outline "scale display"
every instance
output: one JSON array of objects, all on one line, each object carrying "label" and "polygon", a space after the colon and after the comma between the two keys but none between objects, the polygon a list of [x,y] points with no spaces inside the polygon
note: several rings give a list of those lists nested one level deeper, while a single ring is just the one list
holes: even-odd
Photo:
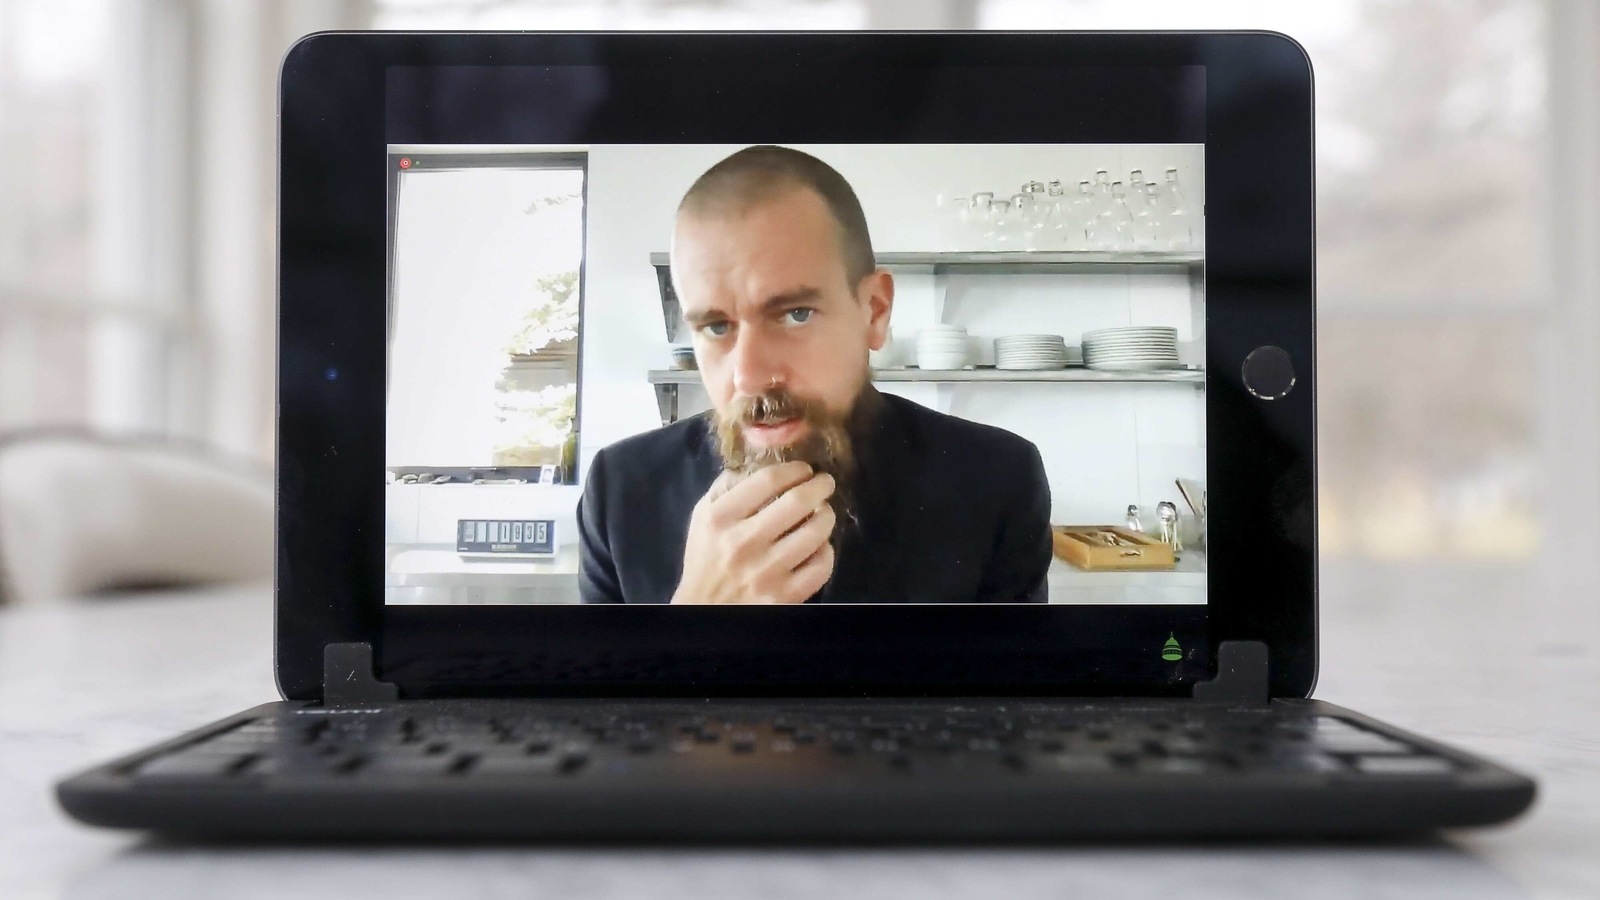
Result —
[{"label": "scale display", "polygon": [[554,554],[555,520],[458,519],[457,538],[457,552],[463,554],[479,554],[533,556],[548,556]]}]

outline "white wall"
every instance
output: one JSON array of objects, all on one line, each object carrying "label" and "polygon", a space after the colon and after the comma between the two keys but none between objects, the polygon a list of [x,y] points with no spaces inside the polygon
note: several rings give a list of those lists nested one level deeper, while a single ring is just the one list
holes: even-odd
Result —
[{"label": "white wall", "polygon": [[[667,366],[669,345],[650,253],[668,250],[673,211],[694,177],[740,146],[634,146],[597,147],[589,151],[588,226],[580,387],[580,477],[601,447],[660,425],[657,400],[645,372]],[[1158,500],[1181,501],[1172,482],[1177,477],[1204,478],[1203,392],[1184,385],[896,385],[884,388],[927,405],[1012,430],[1040,446],[1052,487],[1057,523],[1120,522],[1125,505],[1136,501],[1150,513]],[[1203,201],[1201,146],[971,146],[797,145],[835,166],[853,185],[864,207],[877,252],[947,250],[933,205],[936,193],[987,190],[1010,194],[1027,179],[1077,181],[1105,167],[1119,180],[1136,167],[1156,182],[1166,167],[1177,166],[1192,205]],[[1183,273],[954,276],[947,285],[944,321],[966,324],[971,333],[990,337],[1017,332],[1061,332],[1072,343],[1085,329],[1128,324],[1164,324],[1178,328],[1187,361],[1198,362],[1205,320]],[[574,543],[573,510],[578,490],[544,486],[390,486],[389,541],[404,543],[450,543],[456,517],[553,517],[561,544]],[[934,322],[935,286],[933,275],[901,273],[892,323],[897,339],[911,341],[918,326]],[[706,406],[702,390],[684,390],[683,415]]]}]

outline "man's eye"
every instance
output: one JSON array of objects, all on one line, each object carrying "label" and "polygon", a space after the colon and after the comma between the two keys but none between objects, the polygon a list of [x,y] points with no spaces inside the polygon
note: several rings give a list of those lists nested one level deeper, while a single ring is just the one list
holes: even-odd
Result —
[{"label": "man's eye", "polygon": [[812,308],[801,307],[789,310],[785,314],[790,320],[797,324],[802,324],[809,320],[814,311]]},{"label": "man's eye", "polygon": [[713,322],[707,323],[701,326],[701,331],[705,334],[712,337],[720,337],[726,335],[729,327],[729,322],[721,321],[723,322]]}]

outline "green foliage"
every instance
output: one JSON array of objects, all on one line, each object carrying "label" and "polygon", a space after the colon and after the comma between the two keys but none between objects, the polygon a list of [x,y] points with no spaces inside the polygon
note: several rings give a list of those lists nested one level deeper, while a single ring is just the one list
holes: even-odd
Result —
[{"label": "green foliage", "polygon": [[573,270],[539,278],[535,283],[535,297],[520,318],[505,347],[508,356],[531,355],[553,344],[577,338],[579,321],[578,296],[578,272]]}]

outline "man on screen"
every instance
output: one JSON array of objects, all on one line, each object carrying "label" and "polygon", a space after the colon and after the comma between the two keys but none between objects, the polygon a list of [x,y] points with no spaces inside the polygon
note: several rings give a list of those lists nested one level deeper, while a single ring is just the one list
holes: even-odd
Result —
[{"label": "man on screen", "polygon": [[578,510],[581,597],[586,602],[714,604],[1044,602],[1052,547],[1049,529],[1050,493],[1036,446],[1011,432],[936,412],[873,388],[867,353],[885,345],[894,295],[892,275],[877,268],[862,207],[847,181],[825,162],[793,149],[757,145],[732,154],[701,175],[679,203],[672,240],[671,274],[713,410],[607,446],[593,459]]}]

